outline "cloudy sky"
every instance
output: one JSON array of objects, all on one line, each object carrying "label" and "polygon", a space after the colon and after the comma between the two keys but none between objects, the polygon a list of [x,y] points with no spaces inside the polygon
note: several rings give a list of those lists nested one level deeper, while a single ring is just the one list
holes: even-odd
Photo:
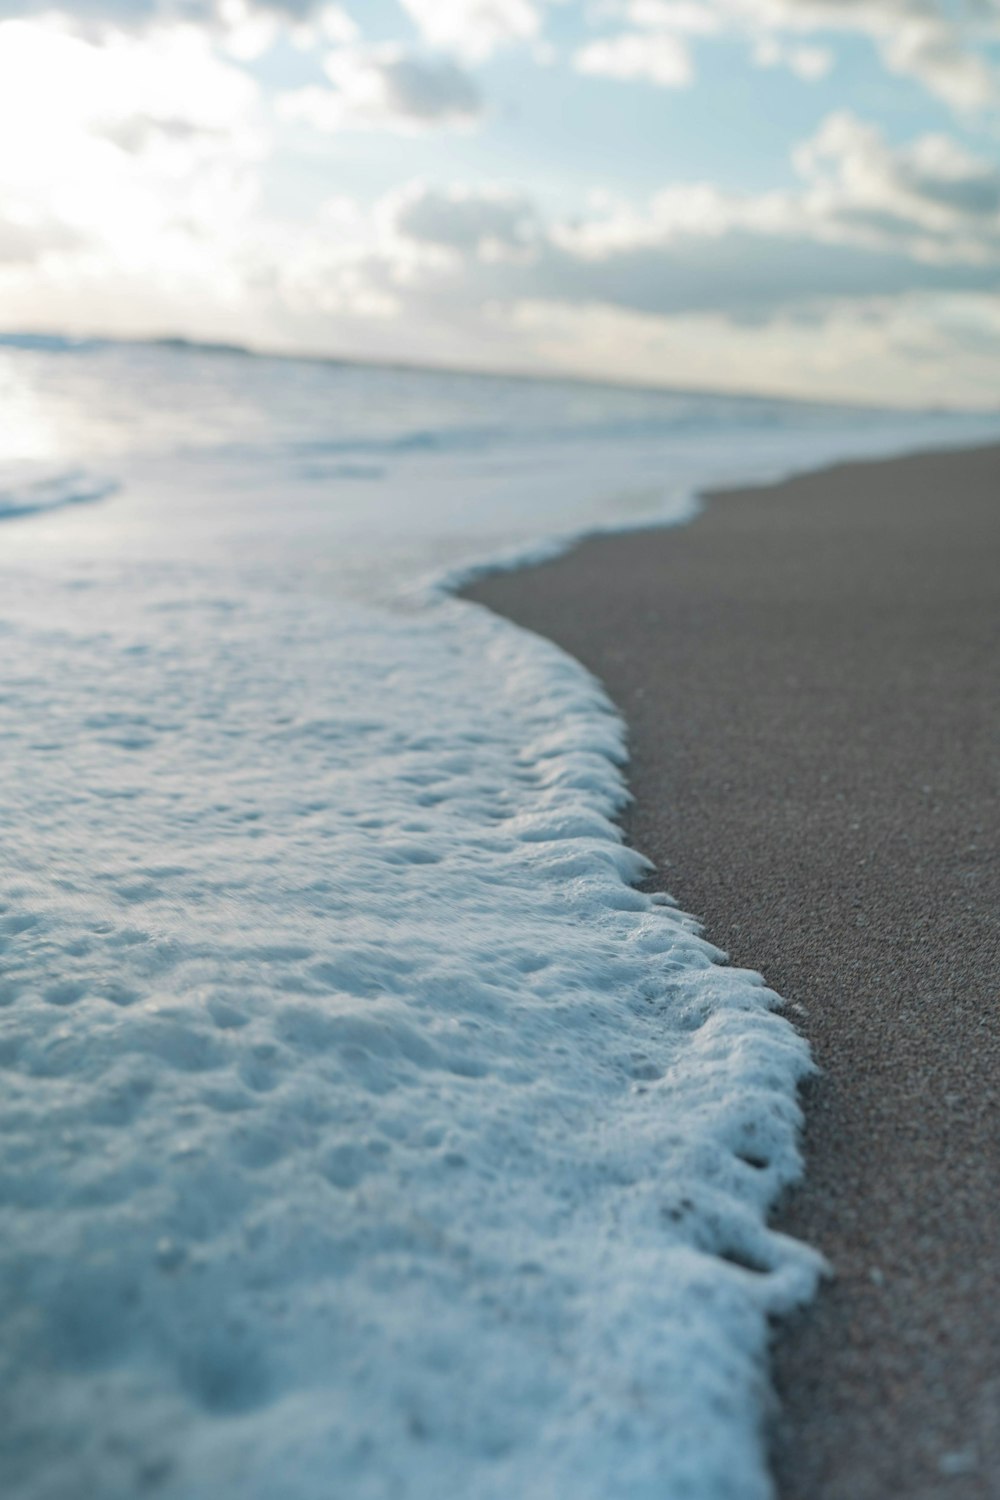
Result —
[{"label": "cloudy sky", "polygon": [[552,369],[673,385],[997,405],[1000,390],[1000,0],[341,0],[66,0],[0,0],[0,327],[231,340],[259,347],[488,368]]}]

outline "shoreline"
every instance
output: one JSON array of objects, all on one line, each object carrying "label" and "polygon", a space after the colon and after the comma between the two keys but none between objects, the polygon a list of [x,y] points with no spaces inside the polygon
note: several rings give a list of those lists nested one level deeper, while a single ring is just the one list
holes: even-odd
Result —
[{"label": "shoreline", "polygon": [[796,1017],[823,1072],[806,1090],[806,1174],[775,1225],[826,1253],[838,1275],[810,1308],[786,1325],[775,1347],[774,1374],[783,1413],[774,1430],[774,1469],[785,1500],[916,1500],[1000,1495],[1000,1379],[990,1360],[1000,1341],[993,1199],[1000,1180],[995,1078],[1000,1055],[1000,1020],[990,1012],[1000,960],[994,927],[1000,884],[987,833],[995,814],[999,712],[994,689],[1000,542],[1000,447],[986,447],[837,465],[777,484],[708,494],[700,516],[682,528],[624,532],[584,540],[556,560],[475,579],[459,592],[559,643],[600,677],[630,725],[634,803],[625,833],[664,872],[652,881],[704,921],[706,935],[807,1014]]}]

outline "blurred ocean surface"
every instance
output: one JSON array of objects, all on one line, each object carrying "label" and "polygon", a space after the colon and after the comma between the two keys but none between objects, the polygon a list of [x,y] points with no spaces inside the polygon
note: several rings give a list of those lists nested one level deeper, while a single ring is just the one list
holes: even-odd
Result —
[{"label": "blurred ocean surface", "polygon": [[563,653],[439,588],[491,559],[534,556],[583,531],[687,520],[703,487],[766,479],[837,459],[997,439],[1000,416],[890,412],[265,358],[225,350],[18,338],[0,341],[0,848],[0,1136],[1,1490],[20,1499],[325,1500],[510,1500],[768,1496],[762,1439],[768,1318],[811,1294],[817,1257],[766,1228],[767,1206],[798,1170],[796,1085],[809,1058],[757,975],[720,967],[690,918],[634,888],[644,861],[620,842],[625,729],[593,679]]}]

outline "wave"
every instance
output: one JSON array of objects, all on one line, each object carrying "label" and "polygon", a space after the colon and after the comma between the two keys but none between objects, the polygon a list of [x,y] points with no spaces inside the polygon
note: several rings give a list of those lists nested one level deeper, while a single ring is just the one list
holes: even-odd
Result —
[{"label": "wave", "polygon": [[117,480],[81,469],[41,473],[22,470],[0,472],[0,521],[28,516],[107,498],[119,488]]},{"label": "wave", "polygon": [[75,337],[44,333],[24,332],[0,332],[0,347],[24,351],[32,351],[46,353],[87,353],[105,346],[110,341],[97,338]]}]

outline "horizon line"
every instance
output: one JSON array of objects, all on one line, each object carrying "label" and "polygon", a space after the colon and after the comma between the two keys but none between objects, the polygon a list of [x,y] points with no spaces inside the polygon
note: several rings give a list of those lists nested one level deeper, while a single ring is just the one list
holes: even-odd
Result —
[{"label": "horizon line", "polygon": [[76,334],[30,329],[0,329],[0,347],[53,352],[68,352],[96,345],[173,349],[251,359],[265,359],[321,365],[433,375],[587,386],[602,389],[650,394],[718,398],[760,403],[777,401],[803,407],[832,407],[865,411],[896,411],[902,414],[981,412],[1000,411],[1000,405],[977,408],[934,402],[915,405],[867,401],[860,398],[807,396],[741,388],[686,386],[627,379],[588,373],[513,368],[486,368],[423,362],[413,359],[273,349],[225,340],[196,338],[178,334],[121,335],[96,333]]}]

